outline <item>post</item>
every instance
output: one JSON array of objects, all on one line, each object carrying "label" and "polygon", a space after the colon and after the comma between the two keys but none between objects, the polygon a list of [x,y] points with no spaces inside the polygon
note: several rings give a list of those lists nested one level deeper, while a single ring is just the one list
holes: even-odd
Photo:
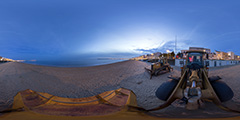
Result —
[{"label": "post", "polygon": [[176,58],[177,48],[177,34],[175,37],[175,56]]}]

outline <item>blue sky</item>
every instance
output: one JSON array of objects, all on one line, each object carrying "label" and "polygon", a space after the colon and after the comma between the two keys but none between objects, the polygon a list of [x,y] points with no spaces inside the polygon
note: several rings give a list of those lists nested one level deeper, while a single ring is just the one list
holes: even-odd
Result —
[{"label": "blue sky", "polygon": [[1,46],[0,56],[16,59],[23,59],[27,60],[34,59],[38,60],[80,58],[83,56],[100,57],[132,57],[147,53],[147,51],[156,52],[154,51],[165,52],[167,49],[174,50],[174,40],[176,35],[178,40],[177,45],[178,50],[185,49],[191,46],[203,47],[210,48],[212,51],[219,50],[227,52],[232,50],[236,54],[240,55],[239,49],[240,39],[240,1],[236,0],[180,0],[90,0],[0,0],[0,42]]}]

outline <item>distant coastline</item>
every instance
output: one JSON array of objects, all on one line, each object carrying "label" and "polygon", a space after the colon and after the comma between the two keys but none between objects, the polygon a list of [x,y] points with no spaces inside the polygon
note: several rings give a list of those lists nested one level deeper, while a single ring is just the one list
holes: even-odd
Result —
[{"label": "distant coastline", "polygon": [[24,61],[23,63],[38,65],[46,66],[59,67],[83,67],[94,66],[103,65],[115,63],[124,61],[128,61],[125,59],[85,59],[87,60],[71,61],[59,61],[61,60],[57,61],[58,60],[52,61],[42,61],[44,60],[40,61],[39,60],[33,61]]}]

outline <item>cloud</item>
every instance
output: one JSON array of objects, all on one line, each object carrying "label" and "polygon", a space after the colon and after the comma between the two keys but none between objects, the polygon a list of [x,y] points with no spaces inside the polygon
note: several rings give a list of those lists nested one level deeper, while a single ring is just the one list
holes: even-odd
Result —
[{"label": "cloud", "polygon": [[[163,44],[162,44],[155,48],[149,49],[135,49],[135,51],[140,52],[143,54],[146,54],[158,52],[166,53],[167,50],[171,51],[175,51],[175,40],[170,40],[172,41],[168,41]],[[177,47],[176,51],[179,52],[180,50],[187,49],[191,46],[191,41],[187,40],[179,40],[181,41],[177,42]]]}]

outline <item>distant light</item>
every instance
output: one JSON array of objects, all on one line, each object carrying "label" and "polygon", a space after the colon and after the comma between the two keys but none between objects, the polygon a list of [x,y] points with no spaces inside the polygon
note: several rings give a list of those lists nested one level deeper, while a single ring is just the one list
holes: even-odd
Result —
[{"label": "distant light", "polygon": [[166,50],[167,53],[171,53],[171,51],[170,50]]}]

